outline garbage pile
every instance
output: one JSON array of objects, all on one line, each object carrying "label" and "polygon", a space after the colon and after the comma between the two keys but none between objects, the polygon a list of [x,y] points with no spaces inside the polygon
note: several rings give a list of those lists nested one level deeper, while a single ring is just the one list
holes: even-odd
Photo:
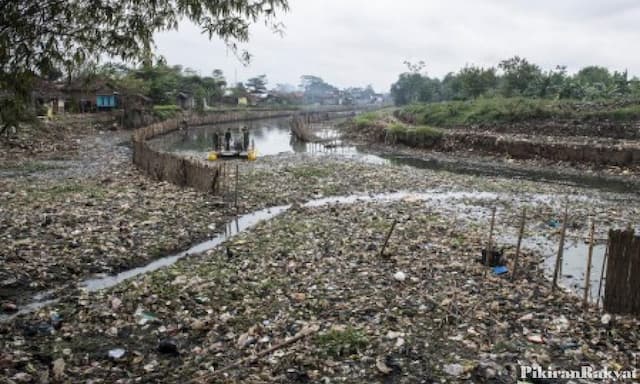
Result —
[{"label": "garbage pile", "polygon": [[[288,212],[228,241],[224,246],[97,294],[79,293],[56,306],[0,326],[0,340],[5,347],[0,358],[3,374],[15,382],[35,382],[54,378],[74,382],[90,380],[129,381],[262,383],[279,382],[514,382],[521,364],[569,369],[587,365],[620,369],[633,368],[633,351],[638,343],[638,321],[629,318],[603,315],[593,308],[584,311],[576,298],[562,291],[552,294],[548,282],[539,271],[539,256],[523,252],[519,276],[515,281],[485,271],[487,267],[475,261],[486,240],[486,228],[464,214],[456,216],[409,198],[400,202],[318,206],[314,208],[294,207]],[[393,222],[398,221],[384,253],[379,252]],[[51,314],[55,310],[57,325],[53,326]],[[504,250],[508,261],[511,249]]]}]

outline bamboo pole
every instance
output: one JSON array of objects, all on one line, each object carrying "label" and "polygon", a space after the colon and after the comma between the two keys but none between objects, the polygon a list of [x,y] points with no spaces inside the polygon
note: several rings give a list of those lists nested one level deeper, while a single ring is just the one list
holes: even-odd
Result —
[{"label": "bamboo pole", "polygon": [[221,175],[222,183],[221,189],[223,200],[224,201],[226,200],[225,196],[226,192],[226,162],[223,162],[222,165],[222,177]]},{"label": "bamboo pole", "polygon": [[585,309],[587,308],[589,303],[590,281],[592,261],[594,246],[595,226],[595,222],[593,219],[592,221],[590,230],[589,241],[588,258],[586,271],[585,282],[585,287],[583,299],[583,305]]},{"label": "bamboo pole", "polygon": [[522,215],[517,243],[516,252],[514,263],[514,267],[513,272],[511,276],[511,280],[514,281],[516,277],[518,271],[518,267],[520,255],[522,241],[526,222],[526,206],[522,211]]},{"label": "bamboo pole", "polygon": [[552,292],[555,292],[557,285],[558,280],[561,273],[562,259],[563,257],[564,247],[568,217],[568,202],[566,206],[565,204],[565,209],[561,234],[560,241],[554,272],[552,286]]},{"label": "bamboo pole", "polygon": [[605,275],[605,270],[607,265],[607,261],[609,250],[609,241],[607,241],[605,253],[603,259],[601,270],[598,292],[597,296],[596,307],[599,307],[600,303],[602,289],[604,281]]},{"label": "bamboo pole", "polygon": [[235,191],[234,204],[236,211],[238,208],[238,196],[239,176],[239,166],[240,165],[236,164],[235,177]]},{"label": "bamboo pole", "polygon": [[381,257],[383,256],[391,236],[394,230],[398,220],[396,219],[395,218],[390,229],[387,235],[384,243],[379,255]]},{"label": "bamboo pole", "polygon": [[[496,209],[495,205],[492,209],[492,215],[490,225],[490,229],[488,241],[486,249],[485,267],[487,267],[490,263],[489,264],[489,260],[493,255],[493,235],[495,223]],[[487,273],[487,268],[485,268],[484,273],[484,277],[486,277]]]}]

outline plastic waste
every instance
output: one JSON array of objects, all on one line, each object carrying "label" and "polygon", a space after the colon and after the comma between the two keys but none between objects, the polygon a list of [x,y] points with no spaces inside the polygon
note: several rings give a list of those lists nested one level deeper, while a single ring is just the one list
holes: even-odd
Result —
[{"label": "plastic waste", "polygon": [[114,348],[116,349],[109,350],[108,354],[109,358],[113,359],[117,359],[116,360],[121,358],[126,354],[126,350],[121,348]]},{"label": "plastic waste", "polygon": [[508,268],[505,266],[498,266],[493,268],[492,269],[492,273],[495,275],[500,275],[505,274],[508,272]]}]

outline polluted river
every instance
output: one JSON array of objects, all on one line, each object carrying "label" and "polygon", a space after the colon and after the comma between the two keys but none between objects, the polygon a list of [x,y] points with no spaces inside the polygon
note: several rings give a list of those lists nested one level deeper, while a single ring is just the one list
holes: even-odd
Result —
[{"label": "polluted river", "polygon": [[[222,133],[226,130],[238,131],[245,127],[249,129],[253,143],[260,157],[255,166],[260,167],[263,161],[271,164],[287,161],[298,156],[305,156],[309,162],[326,157],[365,163],[377,167],[407,167],[411,169],[425,169],[441,174],[473,175],[477,177],[520,179],[572,187],[594,189],[622,201],[636,201],[636,194],[628,194],[629,186],[603,181],[597,178],[588,179],[545,171],[531,172],[516,171],[499,167],[471,165],[465,163],[407,156],[391,152],[376,152],[342,141],[332,122],[322,124],[318,132],[321,142],[305,143],[297,141],[290,132],[288,119],[269,119],[210,126],[194,127],[151,140],[153,147],[187,156],[204,158],[211,149],[214,132]],[[312,208],[371,203],[388,204],[401,201],[420,202],[424,210],[455,216],[462,228],[470,224],[486,226],[491,216],[491,205],[506,202],[511,220],[497,226],[495,238],[496,246],[513,250],[517,240],[517,211],[523,207],[532,208],[542,206],[553,211],[544,213],[548,219],[529,223],[522,244],[523,249],[538,255],[541,272],[548,276],[552,273],[558,248],[559,217],[564,204],[596,204],[589,197],[568,193],[561,199],[550,193],[527,192],[451,191],[444,187],[418,191],[404,190],[381,193],[359,193],[326,197],[319,195],[296,204],[302,207]],[[292,204],[270,206],[239,215],[216,229],[217,235],[180,252],[153,261],[146,265],[109,275],[94,276],[79,283],[78,287],[90,292],[111,288],[129,279],[169,266],[186,257],[215,249],[239,234],[283,214],[292,208]],[[561,282],[566,288],[581,296],[584,285],[588,247],[586,234],[584,229],[575,232],[565,243]],[[590,297],[594,303],[601,294],[600,279],[605,251],[606,229],[601,227],[594,247],[591,272]],[[55,303],[57,299],[55,291],[45,291],[37,294],[25,302],[16,313],[0,316],[0,321],[6,321]]]}]

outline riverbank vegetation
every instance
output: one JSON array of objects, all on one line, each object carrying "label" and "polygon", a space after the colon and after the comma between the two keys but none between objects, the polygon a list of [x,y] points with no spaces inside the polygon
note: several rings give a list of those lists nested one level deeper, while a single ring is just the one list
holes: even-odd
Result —
[{"label": "riverbank vegetation", "polygon": [[496,67],[484,67],[468,65],[456,72],[450,72],[442,78],[432,77],[425,72],[425,62],[415,64],[407,62],[408,71],[399,75],[398,80],[391,86],[391,94],[397,106],[419,102],[436,102],[458,100],[472,100],[481,97],[488,98],[501,97],[506,98],[519,97],[533,99],[566,100],[589,100],[640,99],[640,79],[630,76],[627,71],[612,71],[602,66],[588,66],[581,69],[574,74],[570,74],[565,66],[559,66],[551,70],[545,70],[540,66],[518,56],[501,61]]},{"label": "riverbank vegetation", "polygon": [[273,31],[282,31],[282,26],[276,19],[280,12],[287,12],[289,7],[287,0],[271,0],[252,3],[232,1],[210,2],[193,0],[173,2],[141,2],[124,1],[115,3],[99,1],[89,6],[82,2],[4,2],[0,22],[3,27],[0,40],[0,88],[2,95],[0,99],[0,132],[16,126],[27,117],[33,115],[30,105],[38,79],[54,79],[65,73],[73,72],[86,63],[101,57],[112,57],[130,63],[142,63],[149,67],[153,57],[154,33],[177,28],[180,21],[189,20],[197,25],[210,39],[219,38],[225,42],[232,51],[245,61],[250,59],[249,53],[238,49],[237,43],[249,41],[249,25],[261,21],[272,27]]},{"label": "riverbank vegetation", "polygon": [[481,97],[473,100],[463,101],[449,101],[438,103],[422,103],[409,105],[397,111],[396,115],[403,120],[418,124],[427,124],[441,127],[464,126],[479,124],[496,124],[515,123],[541,119],[570,120],[581,122],[609,120],[617,122],[627,122],[640,120],[640,104],[614,100],[595,102],[586,102],[571,100],[532,99],[523,97],[509,98],[498,97],[490,98]]}]

